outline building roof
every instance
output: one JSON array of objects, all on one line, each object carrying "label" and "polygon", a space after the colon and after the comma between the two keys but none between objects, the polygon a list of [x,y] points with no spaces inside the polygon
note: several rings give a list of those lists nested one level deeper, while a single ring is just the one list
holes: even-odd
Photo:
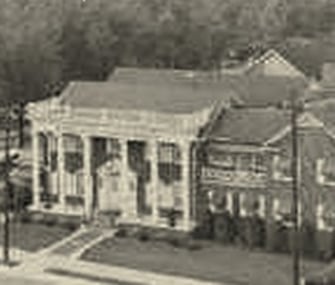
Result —
[{"label": "building roof", "polygon": [[335,131],[335,95],[334,97],[316,101],[312,102],[308,105],[308,108],[313,115],[321,121],[322,121],[327,129]]},{"label": "building roof", "polygon": [[206,80],[211,77],[212,73],[210,72],[195,70],[166,69],[150,68],[124,67],[117,67],[113,73],[109,75],[108,81],[126,82],[128,83],[145,82],[152,83],[165,82],[192,81]]},{"label": "building roof", "polygon": [[219,119],[210,132],[209,137],[213,139],[227,138],[229,143],[246,144],[262,144],[270,139],[289,124],[290,120],[290,116],[285,111],[272,107],[267,108],[239,108],[226,110],[221,119]]},{"label": "building roof", "polygon": [[143,83],[156,86],[159,84],[178,84],[182,83],[189,84],[208,84],[208,88],[227,90],[233,90],[236,94],[236,102],[243,105],[250,106],[266,106],[279,104],[289,99],[292,89],[304,89],[307,85],[304,78],[294,78],[286,76],[265,76],[259,75],[255,76],[244,74],[219,74],[218,72],[210,71],[173,70],[169,69],[129,68],[117,68],[114,73],[110,76],[109,81],[130,84]]},{"label": "building roof", "polygon": [[266,64],[266,62],[272,59],[276,60],[279,63],[283,66],[284,66],[287,73],[291,77],[300,77],[306,80],[306,78],[305,74],[289,61],[280,54],[277,50],[273,49],[269,49],[255,57],[252,57],[247,64],[246,72],[250,73],[251,72],[259,65]]},{"label": "building roof", "polygon": [[255,107],[264,107],[276,105],[280,104],[286,101],[290,100],[292,90],[303,90],[306,86],[306,81],[300,78],[295,78],[276,76],[228,76],[226,75],[220,80],[229,82],[231,87],[238,95],[241,100],[246,106]]},{"label": "building roof", "polygon": [[146,110],[167,113],[192,113],[218,104],[227,103],[237,98],[236,94],[227,88],[223,89],[219,86],[206,83],[179,82],[178,84],[172,84],[168,82],[160,84],[147,84],[144,82],[139,82],[132,84],[124,82],[71,82],[60,96],[61,103],[73,107],[111,109]]}]

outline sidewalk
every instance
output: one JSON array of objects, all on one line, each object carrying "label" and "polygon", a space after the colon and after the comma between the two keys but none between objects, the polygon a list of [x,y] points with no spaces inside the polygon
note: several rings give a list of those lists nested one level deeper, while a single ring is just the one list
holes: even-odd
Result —
[{"label": "sidewalk", "polygon": [[123,267],[106,265],[83,261],[65,258],[60,256],[47,256],[48,262],[42,262],[47,266],[44,266],[44,272],[62,273],[66,276],[82,276],[86,279],[88,278],[92,280],[104,280],[103,283],[108,284],[118,284],[128,282],[131,284],[166,285],[178,284],[179,285],[216,285],[220,283],[209,282],[187,278],[167,275],[158,274],[153,272],[147,272]]}]

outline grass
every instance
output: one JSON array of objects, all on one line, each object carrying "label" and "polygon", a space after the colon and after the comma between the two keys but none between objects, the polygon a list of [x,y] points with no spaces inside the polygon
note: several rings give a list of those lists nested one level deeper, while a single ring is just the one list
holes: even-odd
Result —
[{"label": "grass", "polygon": [[46,269],[45,272],[60,276],[73,278],[80,279],[81,279],[99,284],[103,284],[122,285],[144,285],[146,284],[132,282],[128,282],[124,281],[114,278],[108,278],[96,276],[94,276],[87,274],[74,272],[70,270],[52,269]]},{"label": "grass", "polygon": [[[223,282],[235,284],[276,285],[292,285],[292,258],[288,255],[282,255],[253,251],[249,251],[234,247],[228,247],[213,243],[206,243],[201,249],[192,251],[186,249],[174,247],[166,243],[158,241],[152,241],[142,242],[133,238],[110,238],[93,247],[82,256],[84,260],[148,271],[165,274],[181,276],[215,282]],[[321,269],[325,264],[320,262],[304,261],[302,265],[302,269],[303,273],[309,272]]]},{"label": "grass", "polygon": [[[53,226],[48,226],[44,224],[32,223],[21,223],[19,224],[11,224],[10,231],[10,246],[17,248],[27,251],[32,252],[42,249],[64,238],[73,232],[69,229],[55,225]],[[0,245],[3,245],[4,237],[3,225],[0,229]]]}]

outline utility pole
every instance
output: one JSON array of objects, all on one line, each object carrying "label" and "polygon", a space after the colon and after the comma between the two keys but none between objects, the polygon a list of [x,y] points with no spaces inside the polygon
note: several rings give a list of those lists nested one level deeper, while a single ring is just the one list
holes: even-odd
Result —
[{"label": "utility pole", "polygon": [[10,108],[7,114],[6,113],[5,135],[5,163],[4,180],[5,184],[4,195],[4,243],[3,252],[4,264],[9,266],[10,262],[9,250],[10,246],[10,219],[9,215],[10,193],[10,181],[9,177],[10,169],[10,153],[9,155],[10,147]]},{"label": "utility pole", "polygon": [[297,104],[297,98],[296,93],[292,93],[291,116],[291,123],[292,147],[292,165],[291,169],[292,173],[292,191],[293,205],[292,209],[293,215],[294,233],[293,240],[293,285],[299,285],[300,281],[300,245],[299,240],[300,236],[299,217],[299,175],[299,144],[297,120],[299,110],[299,106]]}]

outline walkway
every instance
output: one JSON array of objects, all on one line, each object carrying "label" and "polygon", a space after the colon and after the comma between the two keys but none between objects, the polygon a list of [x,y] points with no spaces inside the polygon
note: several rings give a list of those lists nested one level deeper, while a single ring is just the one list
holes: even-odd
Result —
[{"label": "walkway", "polygon": [[106,238],[114,235],[115,230],[104,230],[97,228],[81,228],[70,236],[59,242],[55,244],[50,247],[39,252],[40,255],[45,254],[43,255],[53,254],[62,255],[72,259],[77,259],[89,248],[93,246],[101,241]]}]

